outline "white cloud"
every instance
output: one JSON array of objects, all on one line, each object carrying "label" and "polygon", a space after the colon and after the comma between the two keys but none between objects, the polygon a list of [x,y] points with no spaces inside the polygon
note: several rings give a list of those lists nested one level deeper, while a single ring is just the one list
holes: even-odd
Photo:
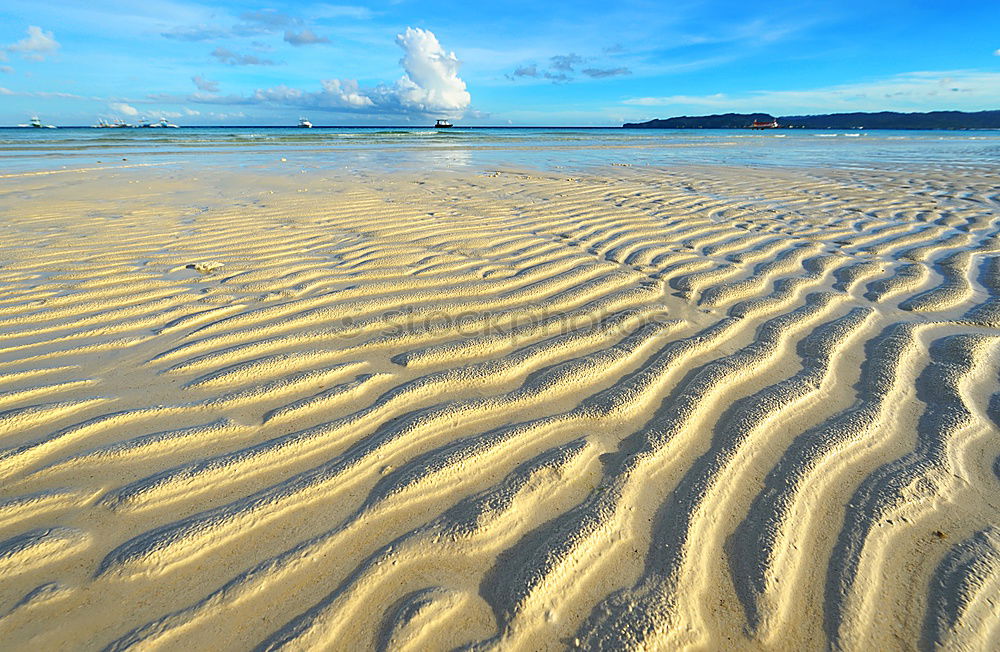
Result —
[{"label": "white cloud", "polygon": [[1000,56],[1000,49],[996,49],[993,54],[996,56]]},{"label": "white cloud", "polygon": [[361,108],[374,106],[373,100],[369,97],[363,94],[357,82],[353,80],[344,80],[332,79],[321,81],[324,93],[336,99],[343,106]]},{"label": "white cloud", "polygon": [[120,102],[113,102],[108,105],[111,110],[117,113],[120,113],[131,116],[137,116],[139,112],[136,108],[126,103]]},{"label": "white cloud", "polygon": [[733,96],[721,93],[699,96],[681,95],[629,98],[622,103],[634,106],[669,106],[724,111],[764,111],[776,115],[788,115],[811,112],[829,113],[834,112],[895,110],[912,110],[916,111],[957,109],[976,110],[983,107],[990,108],[1000,99],[997,90],[1000,86],[1000,73],[972,71],[919,71],[899,74],[883,80],[803,90],[761,90]]},{"label": "white cloud", "polygon": [[10,74],[14,72],[13,68],[9,66],[3,65],[4,66],[0,66],[0,73]]},{"label": "white cloud", "polygon": [[53,32],[46,32],[37,26],[28,26],[27,31],[27,37],[3,49],[9,52],[18,53],[26,59],[41,61],[47,56],[55,54],[61,45],[55,40]]},{"label": "white cloud", "polygon": [[459,61],[453,52],[446,53],[433,33],[427,30],[408,27],[404,34],[398,35],[395,42],[406,52],[400,62],[406,74],[396,82],[395,90],[401,104],[408,108],[425,112],[445,110],[462,111],[467,108],[471,100],[464,81],[458,77]]}]

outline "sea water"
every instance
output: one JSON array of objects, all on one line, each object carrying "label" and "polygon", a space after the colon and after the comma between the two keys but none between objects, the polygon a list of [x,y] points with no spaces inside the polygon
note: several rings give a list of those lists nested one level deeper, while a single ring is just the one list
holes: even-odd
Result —
[{"label": "sea water", "polygon": [[653,166],[686,165],[869,167],[915,165],[939,167],[994,166],[1000,165],[1000,131],[834,130],[660,130],[609,128],[398,128],[318,127],[311,129],[275,127],[208,127],[105,129],[81,127],[52,129],[0,128],[0,175],[21,172],[84,168],[114,164],[143,164],[265,169],[283,162],[308,168],[374,172],[383,170],[478,171],[501,169],[583,170],[612,165]]}]

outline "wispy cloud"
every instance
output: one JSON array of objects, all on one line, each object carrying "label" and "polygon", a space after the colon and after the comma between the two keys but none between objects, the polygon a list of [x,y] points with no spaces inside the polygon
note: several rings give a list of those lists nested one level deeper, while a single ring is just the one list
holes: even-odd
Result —
[{"label": "wispy cloud", "polygon": [[779,115],[815,111],[824,113],[836,112],[894,110],[931,110],[936,107],[953,108],[996,100],[996,89],[1000,87],[1000,73],[972,71],[919,71],[899,74],[883,80],[802,90],[760,90],[738,95],[731,95],[720,93],[700,96],[682,95],[630,98],[623,103],[634,106],[668,106],[701,107],[707,110],[740,111],[764,111]]},{"label": "wispy cloud", "polygon": [[56,40],[52,31],[43,31],[40,27],[31,25],[27,29],[27,36],[13,44],[9,45],[4,48],[5,53],[16,53],[29,60],[42,61],[48,56],[54,55],[61,46]]},{"label": "wispy cloud", "polygon": [[193,42],[210,40],[227,36],[227,32],[217,28],[201,25],[188,27],[180,26],[160,33],[165,38],[181,41]]},{"label": "wispy cloud", "polygon": [[256,65],[265,66],[274,65],[273,61],[266,59],[262,59],[253,55],[247,55],[239,54],[223,47],[218,47],[210,54],[221,62],[231,65]]},{"label": "wispy cloud", "polygon": [[583,63],[584,59],[574,53],[571,53],[567,55],[558,55],[550,57],[550,68],[553,70],[565,72],[574,72],[574,66]]},{"label": "wispy cloud", "polygon": [[360,20],[367,20],[373,17],[373,11],[366,7],[361,6],[320,4],[310,8],[310,15],[315,18],[322,19],[345,18]]},{"label": "wispy cloud", "polygon": [[568,54],[550,56],[548,66],[543,68],[536,63],[527,64],[516,67],[513,72],[505,75],[509,80],[516,80],[520,78],[540,78],[548,80],[555,84],[567,83],[573,81],[577,73],[593,79],[601,79],[633,74],[629,68],[622,66],[599,68],[593,66],[578,70],[579,66],[600,57],[585,57],[572,52]]},{"label": "wispy cloud", "polygon": [[303,20],[270,8],[257,11],[247,11],[240,15],[242,22],[232,27],[232,33],[239,36],[251,36],[276,32],[280,32],[289,28],[299,26]]},{"label": "wispy cloud", "polygon": [[535,78],[540,76],[537,64],[530,64],[532,65],[518,67],[507,77],[512,79],[522,77],[530,77]]},{"label": "wispy cloud", "polygon": [[300,46],[313,44],[328,43],[330,42],[328,38],[319,36],[307,28],[299,32],[285,31],[284,36],[284,41],[289,43],[294,46]]},{"label": "wispy cloud", "polygon": [[593,78],[607,78],[627,75],[631,75],[631,70],[626,67],[619,67],[615,68],[603,69],[589,68],[581,70],[582,73],[587,76]]},{"label": "wispy cloud", "polygon": [[129,104],[122,102],[113,102],[108,105],[111,110],[117,113],[124,114],[130,116],[136,116],[139,114],[139,110]]},{"label": "wispy cloud", "polygon": [[196,75],[191,78],[192,81],[199,90],[214,93],[219,91],[219,82],[206,79],[200,75]]},{"label": "wispy cloud", "polygon": [[104,101],[104,98],[92,96],[84,96],[77,94],[63,92],[41,91],[17,91],[5,88],[0,90],[0,94],[24,97],[29,97],[53,99],[66,99],[79,100]]}]

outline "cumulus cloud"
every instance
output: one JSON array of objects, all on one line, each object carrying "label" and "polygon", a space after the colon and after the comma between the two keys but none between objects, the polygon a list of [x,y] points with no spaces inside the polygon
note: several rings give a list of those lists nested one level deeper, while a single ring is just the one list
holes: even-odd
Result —
[{"label": "cumulus cloud", "polygon": [[585,75],[592,78],[606,78],[627,75],[631,74],[630,68],[625,67],[617,67],[619,68],[601,69],[591,68],[583,69],[581,72]]},{"label": "cumulus cloud", "polygon": [[221,62],[231,65],[260,65],[265,66],[270,65],[274,65],[274,61],[259,58],[253,55],[242,55],[222,47],[218,47],[210,54]]},{"label": "cumulus cloud", "polygon": [[41,61],[47,56],[54,55],[61,46],[55,39],[52,31],[43,31],[39,26],[28,26],[26,37],[3,49],[7,52],[17,53],[27,59]]},{"label": "cumulus cloud", "polygon": [[396,42],[404,51],[404,57],[399,61],[406,73],[396,82],[395,91],[401,104],[408,108],[425,111],[446,110],[464,110],[471,101],[465,82],[458,77],[460,63],[454,52],[445,52],[434,34],[427,30],[408,27],[404,33],[396,36]]},{"label": "cumulus cloud", "polygon": [[120,113],[131,116],[136,116],[140,112],[136,108],[126,103],[120,102],[113,102],[108,105],[111,110],[117,113]]},{"label": "cumulus cloud", "polygon": [[323,43],[329,43],[329,39],[317,35],[308,28],[298,33],[290,31],[285,31],[284,37],[284,41],[289,43],[294,46],[299,46]]},{"label": "cumulus cloud", "polygon": [[206,79],[200,75],[196,75],[191,78],[193,82],[199,90],[214,93],[219,91],[219,82]]}]

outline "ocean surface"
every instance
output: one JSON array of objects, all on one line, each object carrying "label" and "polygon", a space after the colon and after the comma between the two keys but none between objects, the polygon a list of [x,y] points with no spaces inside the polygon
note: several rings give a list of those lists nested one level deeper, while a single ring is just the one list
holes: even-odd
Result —
[{"label": "ocean surface", "polygon": [[304,167],[373,172],[384,170],[479,170],[519,168],[580,170],[611,165],[663,166],[685,164],[873,168],[906,165],[991,167],[1000,164],[1000,131],[724,130],[653,130],[610,128],[400,128],[183,127],[178,129],[102,129],[84,127],[51,129],[0,128],[0,174],[121,164],[123,158],[132,164],[225,166],[231,168],[267,168],[282,162]]}]

